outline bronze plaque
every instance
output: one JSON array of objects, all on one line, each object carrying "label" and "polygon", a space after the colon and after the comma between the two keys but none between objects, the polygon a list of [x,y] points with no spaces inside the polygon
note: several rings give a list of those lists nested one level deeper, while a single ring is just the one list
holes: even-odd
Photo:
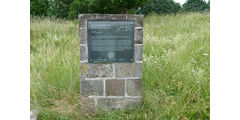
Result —
[{"label": "bronze plaque", "polygon": [[88,34],[88,62],[93,63],[97,63],[101,62],[105,63],[106,62],[110,63],[117,62],[134,62],[134,22],[136,21],[128,20],[121,20],[123,21],[115,20],[88,20],[87,24]]}]

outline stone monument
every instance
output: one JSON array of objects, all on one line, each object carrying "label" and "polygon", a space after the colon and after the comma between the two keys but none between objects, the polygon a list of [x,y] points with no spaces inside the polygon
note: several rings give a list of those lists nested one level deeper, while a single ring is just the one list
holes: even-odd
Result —
[{"label": "stone monument", "polygon": [[142,79],[143,35],[143,15],[121,14],[79,14],[79,26],[80,48],[80,59],[81,77],[80,82],[81,104],[81,109],[82,113],[91,113],[97,110],[124,109],[129,109],[141,104],[142,98]]}]

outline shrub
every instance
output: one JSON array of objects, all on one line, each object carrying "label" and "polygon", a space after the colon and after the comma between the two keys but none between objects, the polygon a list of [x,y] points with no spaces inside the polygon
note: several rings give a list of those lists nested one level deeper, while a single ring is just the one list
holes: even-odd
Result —
[{"label": "shrub", "polygon": [[71,18],[76,18],[79,13],[91,13],[108,14],[117,14],[121,13],[124,14],[126,13],[131,14],[135,14],[136,12],[136,8],[137,8],[147,1],[148,0],[74,0],[72,4],[71,2],[68,18],[73,19]]},{"label": "shrub", "polygon": [[153,0],[151,3],[146,5],[141,8],[139,8],[137,13],[140,14],[145,14],[145,15],[150,13],[151,12],[155,12],[159,14],[172,14],[172,13],[176,14],[181,8],[180,4],[178,3],[176,3],[172,0]]},{"label": "shrub", "polygon": [[102,13],[102,14],[106,13],[115,14],[119,13],[123,14],[128,13],[134,13],[134,12],[136,9],[137,8],[145,3],[146,0],[94,0],[93,4],[93,8],[92,6],[94,12],[97,13]]},{"label": "shrub", "polygon": [[[205,1],[201,0],[187,0],[187,2],[183,4],[183,9],[188,12],[189,12],[204,11],[210,9],[210,5],[209,8],[208,5]],[[210,2],[208,3],[210,4]]]},{"label": "shrub", "polygon": [[209,0],[207,4],[208,8],[209,11],[210,9],[210,0]]},{"label": "shrub", "polygon": [[79,15],[77,14],[84,13],[90,13],[92,12],[91,7],[91,1],[89,0],[75,0],[70,4],[70,8],[68,16],[69,19],[71,19],[75,18]]},{"label": "shrub", "polygon": [[54,16],[58,18],[67,18],[68,16],[70,5],[73,1],[74,0],[50,0],[50,6],[51,4],[50,11],[51,16]]},{"label": "shrub", "polygon": [[47,16],[49,13],[49,9],[50,5],[48,0],[30,0],[30,14],[36,16]]}]

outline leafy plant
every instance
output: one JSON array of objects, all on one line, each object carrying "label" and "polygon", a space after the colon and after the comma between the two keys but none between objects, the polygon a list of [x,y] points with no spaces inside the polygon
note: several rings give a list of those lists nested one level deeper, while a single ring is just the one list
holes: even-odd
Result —
[{"label": "leafy plant", "polygon": [[176,14],[181,8],[181,7],[179,3],[176,3],[172,0],[153,0],[151,3],[146,5],[139,9],[137,13],[140,14],[145,14],[145,15],[150,13],[151,12],[155,12],[159,14],[172,14],[172,13]]},{"label": "leafy plant", "polygon": [[50,3],[51,6],[50,9],[51,16],[54,16],[58,18],[67,18],[68,16],[68,15],[70,8],[70,4],[74,1],[72,0],[51,0]]},{"label": "leafy plant", "polygon": [[[188,12],[192,12],[199,11],[209,10],[210,8],[210,6],[208,8],[208,5],[205,1],[201,0],[188,0],[187,2],[183,4],[183,9]],[[210,5],[210,1],[209,4]]]},{"label": "leafy plant", "polygon": [[91,7],[91,1],[89,0],[74,0],[70,5],[70,9],[69,11],[68,18],[72,19],[77,17],[78,14],[83,13],[90,13],[92,12]]},{"label": "leafy plant", "polygon": [[132,13],[133,9],[137,9],[137,8],[142,5],[147,1],[145,0],[95,0],[93,5],[94,6],[93,9],[95,13],[110,13],[114,14],[119,13],[123,14],[128,13]]},{"label": "leafy plant", "polygon": [[49,9],[50,5],[48,0],[30,0],[30,13],[31,15],[40,16],[47,16],[49,13]]}]

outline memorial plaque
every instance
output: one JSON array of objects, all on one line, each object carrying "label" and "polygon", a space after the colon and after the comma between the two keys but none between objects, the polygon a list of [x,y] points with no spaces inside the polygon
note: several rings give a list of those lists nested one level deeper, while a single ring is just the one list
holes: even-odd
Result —
[{"label": "memorial plaque", "polygon": [[143,56],[143,21],[144,17],[143,15],[129,14],[80,14],[79,17],[79,32],[78,32],[80,40],[80,74],[81,78],[80,81],[80,85],[81,103],[85,103],[81,107],[81,118],[89,117],[89,115],[94,114],[99,111],[106,110],[120,110],[131,109],[136,107],[142,104],[142,80],[143,62],[142,64]]},{"label": "memorial plaque", "polygon": [[121,21],[117,20],[88,20],[87,22],[88,36],[88,61],[89,63],[110,62],[110,63],[115,62],[134,62],[134,27],[135,21],[131,20],[125,20]]}]

